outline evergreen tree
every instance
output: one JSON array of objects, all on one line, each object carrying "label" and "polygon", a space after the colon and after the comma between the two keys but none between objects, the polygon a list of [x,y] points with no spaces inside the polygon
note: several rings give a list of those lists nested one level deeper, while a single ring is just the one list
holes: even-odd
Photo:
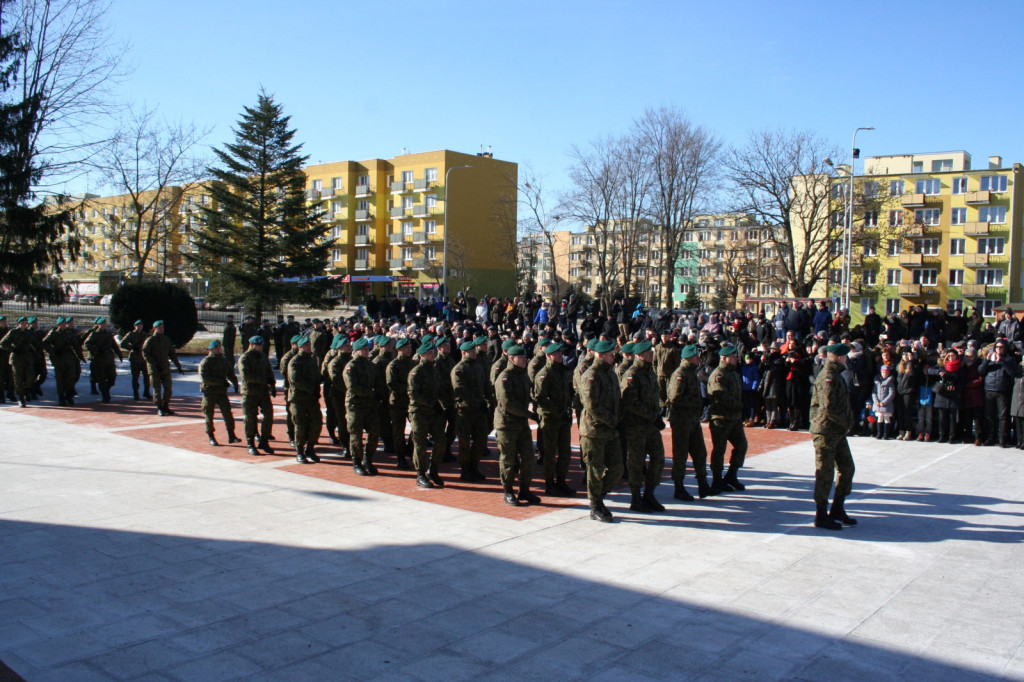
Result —
[{"label": "evergreen tree", "polygon": [[329,248],[326,238],[329,227],[319,221],[324,209],[319,205],[307,205],[304,193],[306,178],[302,168],[308,157],[300,155],[301,144],[292,145],[295,130],[288,127],[290,119],[272,97],[262,92],[255,107],[246,107],[236,129],[234,142],[214,151],[220,165],[210,169],[212,206],[203,207],[195,241],[197,253],[188,257],[205,271],[211,281],[210,300],[229,303],[244,300],[247,312],[258,317],[288,301],[316,307],[333,307],[334,301],[326,296],[328,284],[324,279],[312,279],[324,275]]},{"label": "evergreen tree", "polygon": [[686,296],[683,303],[683,308],[689,310],[698,310],[702,307],[702,303],[700,297],[697,292],[695,285],[692,285]]},{"label": "evergreen tree", "polygon": [[[0,283],[28,293],[39,293],[45,286],[45,272],[59,273],[63,261],[77,259],[80,247],[70,211],[62,209],[62,198],[51,204],[39,201],[33,188],[41,180],[42,172],[34,142],[36,125],[44,98],[40,93],[20,99],[11,96],[16,89],[15,78],[26,50],[17,33],[0,33]],[[2,5],[0,1],[0,27],[2,27]]]}]

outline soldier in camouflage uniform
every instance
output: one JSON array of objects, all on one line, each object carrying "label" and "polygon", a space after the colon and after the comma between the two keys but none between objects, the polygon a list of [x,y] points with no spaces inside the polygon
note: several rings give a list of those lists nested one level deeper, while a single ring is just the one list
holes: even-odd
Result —
[{"label": "soldier in camouflage uniform", "polygon": [[626,371],[630,369],[635,360],[634,350],[635,344],[628,342],[621,346],[620,353],[622,357],[620,362],[616,365],[614,369],[617,378],[620,382]]},{"label": "soldier in camouflage uniform", "polygon": [[441,461],[447,462],[455,460],[452,454],[452,446],[455,438],[456,416],[454,393],[451,378],[451,372],[456,363],[451,354],[451,341],[449,337],[442,335],[435,342],[437,353],[435,360],[440,380],[440,390],[439,399],[442,409],[442,417],[444,421],[444,447],[441,453]]},{"label": "soldier in camouflage uniform", "polygon": [[288,407],[295,429],[295,441],[296,459],[300,463],[320,462],[314,447],[319,438],[322,426],[322,414],[320,406],[320,387],[322,378],[319,361],[312,352],[312,345],[309,337],[302,337],[297,340],[299,352],[287,365],[289,392]]},{"label": "soldier in camouflage uniform", "polygon": [[463,355],[451,372],[451,378],[456,409],[456,430],[459,441],[459,453],[458,457],[461,469],[460,480],[468,482],[481,482],[487,479],[479,470],[479,464],[487,449],[490,390],[483,365],[479,358],[479,348],[481,344],[476,341],[467,341],[458,346]]},{"label": "soldier in camouflage uniform", "polygon": [[344,459],[349,457],[350,437],[347,424],[346,391],[344,376],[344,369],[352,358],[352,345],[348,336],[344,334],[338,334],[332,344],[337,346],[338,353],[329,359],[325,358],[327,375],[330,379],[330,390],[325,395],[325,401],[331,403],[334,416],[338,441],[341,445],[341,455]]},{"label": "soldier in camouflage uniform", "polygon": [[392,430],[392,446],[397,458],[397,468],[403,470],[412,470],[414,466],[409,462],[410,444],[406,436],[406,425],[408,420],[409,410],[408,376],[415,364],[412,358],[413,349],[408,338],[403,338],[395,342],[396,356],[388,365],[386,371],[386,383],[389,394],[390,421]]},{"label": "soldier in camouflage uniform", "polygon": [[77,343],[77,335],[67,327],[67,318],[58,317],[55,326],[47,333],[42,342],[44,348],[49,355],[54,371],[59,406],[74,406],[76,370],[81,360],[80,353]]},{"label": "soldier in camouflage uniform", "polygon": [[[723,346],[718,353],[720,358],[719,365],[712,372],[708,380],[708,394],[711,401],[709,411],[712,442],[711,464],[713,480],[711,486],[719,492],[742,491],[746,488],[738,479],[737,475],[745,460],[747,445],[742,419],[742,383],[738,368],[738,356],[736,346]],[[725,451],[729,443],[733,446],[728,472],[722,477]]]},{"label": "soldier in camouflage uniform", "polygon": [[[377,370],[370,359],[370,340],[366,337],[361,337],[353,343],[352,359],[343,368],[343,380],[346,388],[345,401],[345,410],[349,435],[349,452],[353,462],[353,471],[360,476],[376,475],[377,470],[372,461],[378,444],[380,423],[379,414],[379,401],[377,397]],[[364,447],[363,436],[365,430],[366,442]]]},{"label": "soldier in camouflage uniform", "polygon": [[628,455],[628,476],[631,493],[630,510],[647,513],[665,510],[654,496],[654,490],[660,482],[664,466],[665,457],[661,431],[664,427],[658,395],[658,384],[652,364],[654,355],[650,340],[634,343],[634,362],[622,377],[620,383],[623,419]]},{"label": "soldier in camouflage uniform", "polygon": [[[299,353],[298,345],[298,341],[302,338],[301,334],[295,334],[289,338],[289,350],[279,359],[279,369],[282,375],[282,381],[287,403],[288,390],[289,386],[287,370],[288,363]],[[286,431],[290,447],[295,448],[295,429],[290,410],[286,409],[285,413],[286,423]]]},{"label": "soldier in camouflage uniform", "polygon": [[215,407],[220,409],[228,435],[228,444],[241,442],[235,434],[235,422],[227,392],[227,386],[233,385],[237,393],[239,386],[233,367],[224,354],[221,340],[213,339],[208,346],[208,354],[199,364],[202,398],[202,409],[205,419],[207,434],[211,445],[218,446],[214,432],[214,419]]},{"label": "soldier in camouflage uniform", "polygon": [[[811,421],[810,430],[815,450],[815,482],[814,499],[816,507],[815,527],[839,531],[843,524],[856,526],[856,520],[845,514],[844,499],[850,494],[855,467],[846,435],[852,425],[848,387],[842,375],[845,369],[849,346],[840,343],[827,346],[826,363],[816,378],[812,397],[810,415]],[[832,508],[828,511],[828,499],[837,468],[838,474]]]},{"label": "soldier in camouflage uniform", "polygon": [[[509,365],[499,376],[495,385],[496,399],[495,421],[496,437],[499,450],[499,469],[506,504],[517,506],[524,502],[528,504],[540,504],[541,498],[529,490],[534,465],[533,444],[529,425],[531,390],[526,370],[528,362],[523,346],[514,346],[508,349]],[[514,491],[517,472],[519,481],[519,491],[518,496]]]},{"label": "soldier in camouflage uniform", "polygon": [[546,363],[536,376],[533,383],[533,395],[539,418],[539,429],[546,444],[543,462],[546,494],[559,497],[573,497],[577,492],[566,483],[571,457],[570,431],[572,420],[572,404],[573,396],[570,370],[563,364],[562,347],[561,343],[549,343],[545,349]]},{"label": "soldier in camouflage uniform", "polygon": [[371,361],[376,370],[375,394],[378,401],[379,433],[384,452],[395,452],[390,411],[390,397],[387,382],[387,368],[395,356],[395,346],[393,338],[383,335],[378,335],[372,339],[373,343],[373,349]]},{"label": "soldier in camouflage uniform", "polygon": [[600,341],[593,344],[594,359],[591,366],[580,379],[578,385],[583,411],[579,429],[581,454],[586,467],[588,497],[590,501],[590,518],[609,524],[614,519],[603,503],[604,497],[612,491],[622,475],[622,460],[618,432],[621,417],[620,390],[613,369],[615,358],[615,341]]},{"label": "soldier in camouflage uniform", "polygon": [[154,402],[158,409],[158,416],[169,416],[174,414],[169,405],[169,401],[172,396],[172,382],[169,363],[174,362],[180,374],[185,373],[177,357],[173,343],[169,337],[164,334],[164,325],[162,320],[156,320],[151,333],[144,343],[142,351],[149,370]]},{"label": "soldier in camouflage uniform", "polygon": [[[417,486],[424,488],[444,487],[444,482],[439,475],[439,465],[446,448],[444,411],[441,402],[442,382],[436,365],[437,345],[432,341],[425,341],[418,349],[419,362],[410,372],[408,378],[408,387],[410,403],[410,420],[414,465],[417,471]],[[428,457],[428,436],[434,439],[433,453]]]},{"label": "soldier in camouflage uniform", "polygon": [[661,332],[661,341],[654,350],[654,364],[658,387],[660,404],[663,412],[663,417],[667,417],[669,413],[667,390],[669,379],[675,370],[679,367],[681,358],[680,353],[680,348],[673,342],[670,330],[666,329]]},{"label": "soldier in camouflage uniform", "polygon": [[116,379],[116,367],[114,361],[115,354],[119,361],[124,361],[122,352],[115,338],[108,328],[105,317],[98,317],[94,320],[95,326],[86,343],[86,348],[89,352],[94,370],[93,377],[100,391],[103,402],[111,402],[110,390],[114,386]]},{"label": "soldier in camouflage uniform", "polygon": [[28,317],[22,316],[17,319],[16,327],[8,331],[0,341],[0,348],[9,354],[9,366],[11,366],[14,389],[21,407],[26,407],[31,394],[34,369],[33,346],[35,342],[35,336],[29,326]]},{"label": "soldier in camouflage uniform", "polygon": [[[142,347],[146,339],[143,320],[139,319],[135,321],[133,329],[122,337],[119,345],[124,350],[128,352],[128,356],[134,399],[139,401],[140,374],[143,382],[143,397],[151,400],[149,376],[145,368],[145,361],[142,354]],[[233,356],[224,356],[228,363],[232,368],[233,375]]]},{"label": "soldier in camouflage uniform", "polygon": [[[275,453],[269,443],[271,437],[274,418],[271,398],[276,396],[276,378],[267,357],[263,352],[264,340],[261,336],[255,335],[248,339],[245,350],[238,360],[239,376],[241,387],[245,436],[249,455],[259,456],[261,450],[271,455]],[[258,425],[259,414],[262,414],[262,424]],[[260,434],[257,442],[257,426]]]},{"label": "soldier in camouflage uniform", "polygon": [[697,372],[700,359],[698,346],[690,344],[681,350],[681,365],[672,373],[667,389],[667,398],[670,409],[670,421],[672,432],[672,452],[673,458],[671,475],[675,485],[674,498],[684,501],[693,501],[693,497],[686,489],[684,483],[687,455],[692,459],[700,499],[718,494],[718,490],[711,487],[707,480],[707,452],[700,420],[703,404]]}]

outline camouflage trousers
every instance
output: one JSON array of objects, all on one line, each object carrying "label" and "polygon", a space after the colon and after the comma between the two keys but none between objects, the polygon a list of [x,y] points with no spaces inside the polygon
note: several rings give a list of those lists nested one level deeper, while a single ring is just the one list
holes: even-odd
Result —
[{"label": "camouflage trousers", "polygon": [[[242,393],[242,406],[244,417],[244,424],[245,438],[247,442],[256,439],[259,414],[262,413],[262,423],[259,428],[260,438],[266,440],[271,436],[274,418],[273,413],[273,405],[268,391],[265,389],[261,391],[251,391]],[[156,381],[153,385],[155,399],[158,394]]]},{"label": "camouflage trousers", "polygon": [[294,440],[297,445],[315,445],[319,438],[323,422],[319,399],[307,393],[293,395],[289,401],[288,411],[294,426],[295,433]]},{"label": "camouflage trousers", "polygon": [[612,491],[622,476],[622,458],[618,436],[606,439],[596,439],[580,435],[580,445],[582,458],[586,468],[586,477],[588,497],[592,500],[599,500]]},{"label": "camouflage trousers", "polygon": [[208,392],[204,391],[201,406],[205,419],[207,433],[211,435],[214,433],[214,420],[215,408],[219,408],[229,434],[233,434],[235,430],[235,421],[233,416],[230,402],[226,391]]},{"label": "camouflage trousers", "polygon": [[512,492],[517,475],[522,489],[528,488],[532,479],[534,463],[533,443],[529,426],[519,429],[502,429],[496,431],[496,439],[499,450],[499,471],[503,487],[506,492]]},{"label": "camouflage trousers", "polygon": [[[413,455],[414,465],[419,473],[425,473],[430,464],[439,464],[447,447],[445,431],[446,422],[443,411],[427,409],[410,411],[411,438],[413,445]],[[432,453],[428,453],[428,436],[432,438],[434,442]]]},{"label": "camouflage trousers", "polygon": [[706,480],[707,474],[707,451],[702,428],[698,413],[697,418],[671,421],[672,435],[672,463],[671,476],[674,482],[682,484],[685,476],[687,457],[689,456],[693,464],[695,476],[698,481]]},{"label": "camouflage trousers", "polygon": [[478,464],[486,453],[489,430],[488,416],[485,408],[477,409],[458,410],[456,418],[456,431],[459,442],[458,457],[460,465],[467,466]]},{"label": "camouflage trousers", "polygon": [[732,444],[733,448],[730,459],[730,468],[739,468],[743,466],[748,446],[741,418],[733,418],[711,417],[710,422],[710,429],[712,440],[711,467],[713,473],[720,474],[724,466],[724,456],[728,445]]},{"label": "camouflage trousers", "polygon": [[653,426],[644,425],[642,426],[628,426],[625,430],[625,438],[627,446],[628,462],[628,480],[630,489],[638,489],[644,485],[652,489],[660,483],[665,463],[665,454],[661,432]]},{"label": "camouflage trousers", "polygon": [[542,449],[544,474],[546,481],[563,480],[568,476],[571,458],[571,445],[570,434],[571,420],[559,416],[542,413],[539,431],[543,438],[544,445]]},{"label": "camouflage trousers", "polygon": [[835,482],[835,496],[847,497],[852,489],[852,482],[855,471],[854,461],[845,434],[839,435],[831,435],[813,434],[813,442],[815,453],[815,480],[814,501],[819,504],[828,502],[828,498],[838,469],[838,478]]},{"label": "camouflage trousers", "polygon": [[[349,451],[353,464],[361,465],[368,458],[371,463],[378,446],[380,435],[380,422],[376,408],[358,408],[354,406],[346,406],[346,424],[349,436]],[[366,432],[366,441],[364,446],[363,436]]]}]

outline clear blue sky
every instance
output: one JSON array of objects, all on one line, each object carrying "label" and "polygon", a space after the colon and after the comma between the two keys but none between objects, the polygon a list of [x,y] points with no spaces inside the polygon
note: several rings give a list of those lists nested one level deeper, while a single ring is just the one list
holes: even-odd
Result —
[{"label": "clear blue sky", "polygon": [[847,149],[856,126],[876,126],[857,140],[864,156],[963,149],[971,153],[978,168],[989,155],[1003,155],[1005,164],[1024,161],[1024,128],[1021,124],[1024,63],[1019,41],[1024,24],[1024,2],[804,2],[795,0],[730,2],[570,0],[419,0],[320,1],[235,0],[114,0],[110,18],[116,38],[131,43],[128,59],[135,69],[120,89],[125,100],[157,107],[163,114],[213,127],[210,145],[224,144],[244,105],[252,105],[262,85],[284,105],[312,162],[394,156],[404,147],[414,152],[445,148],[472,153],[492,144],[495,157],[533,166],[552,191],[566,186],[567,148],[610,134],[621,134],[646,107],[677,106],[728,144],[740,144],[750,130],[770,126],[812,130]]}]

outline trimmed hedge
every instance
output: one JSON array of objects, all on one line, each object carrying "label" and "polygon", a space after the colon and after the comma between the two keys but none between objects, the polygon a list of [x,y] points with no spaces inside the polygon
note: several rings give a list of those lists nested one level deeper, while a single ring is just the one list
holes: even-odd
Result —
[{"label": "trimmed hedge", "polygon": [[140,319],[144,322],[146,331],[150,330],[154,321],[163,320],[166,332],[176,347],[182,347],[192,339],[198,329],[198,317],[194,300],[187,290],[176,284],[160,282],[127,283],[116,290],[111,300],[109,311],[110,320],[114,326],[123,332],[129,331],[136,320]]}]

